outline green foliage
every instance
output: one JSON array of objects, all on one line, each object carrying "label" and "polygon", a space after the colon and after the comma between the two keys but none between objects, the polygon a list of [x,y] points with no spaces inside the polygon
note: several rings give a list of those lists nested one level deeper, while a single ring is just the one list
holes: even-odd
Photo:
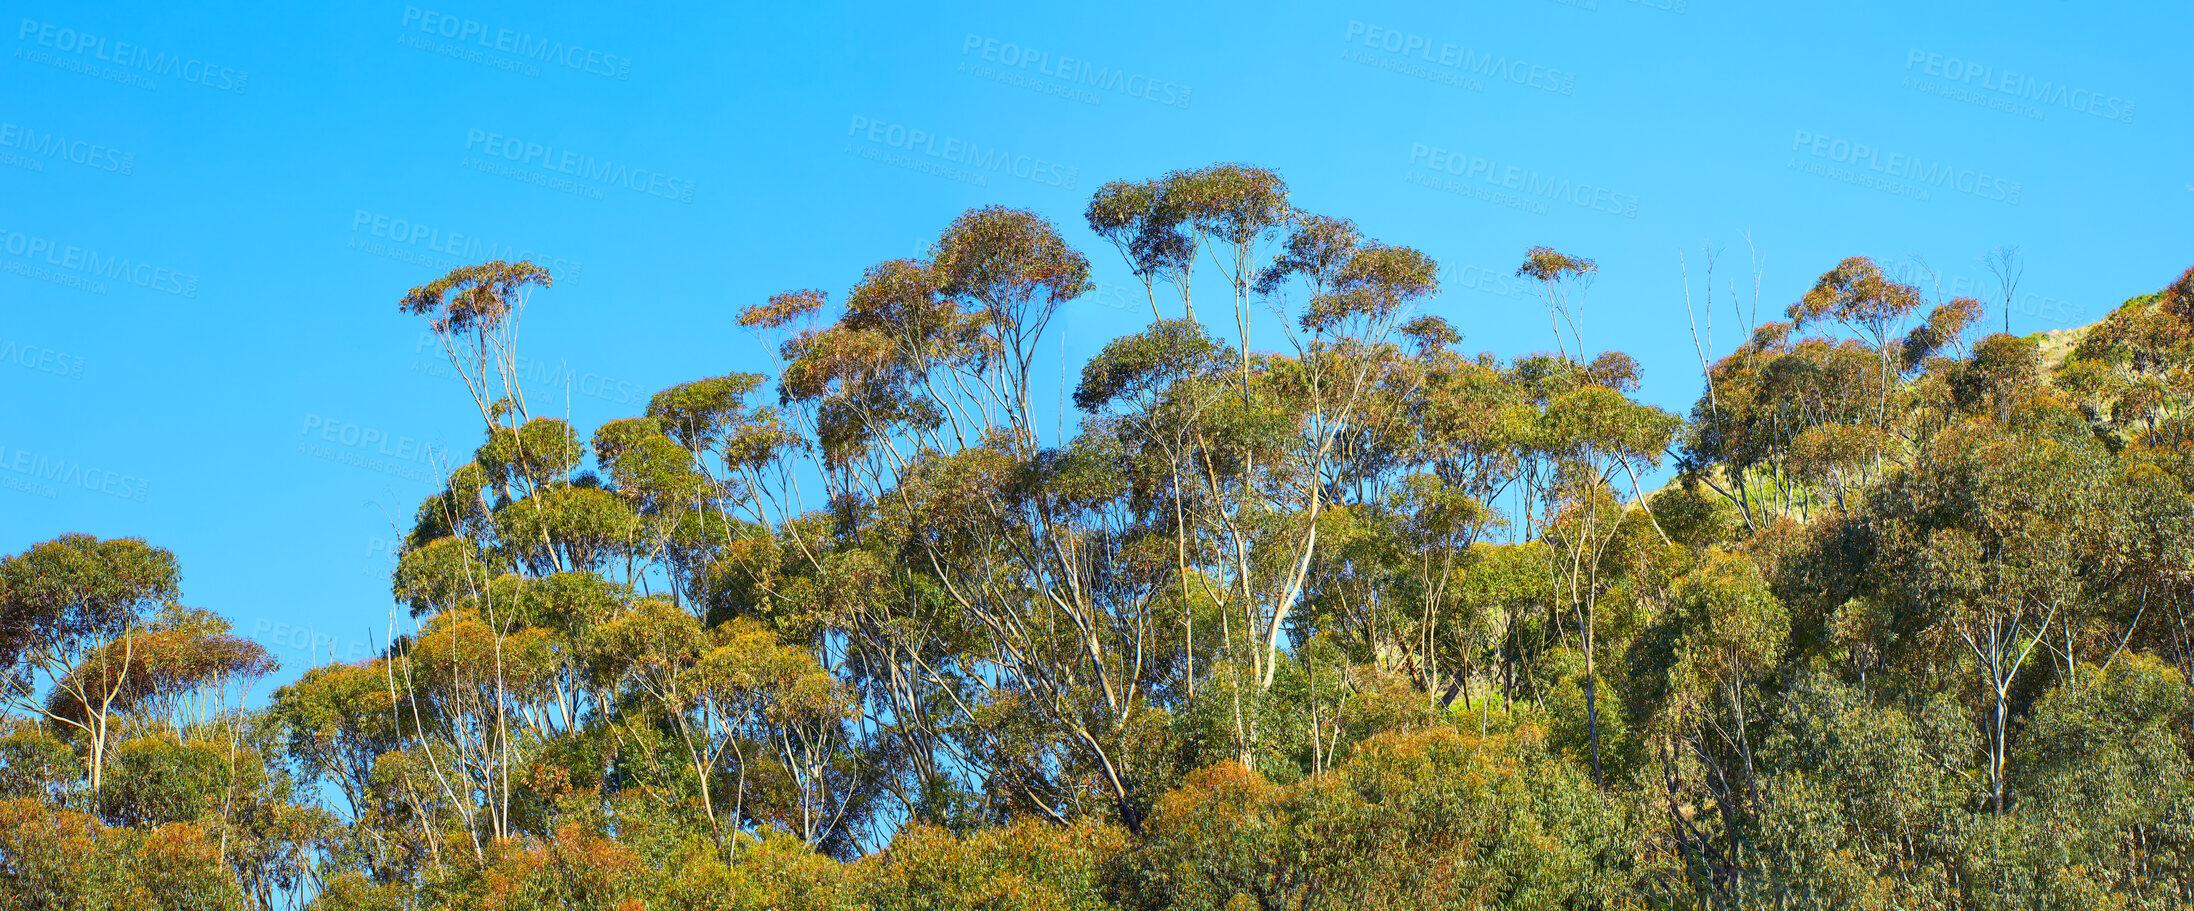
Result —
[{"label": "green foliage", "polygon": [[58,803],[66,803],[83,773],[74,751],[67,743],[45,735],[32,725],[10,721],[5,732],[0,734],[0,798],[42,798]]},{"label": "green foliage", "polygon": [[492,430],[486,443],[478,449],[474,463],[480,468],[489,484],[500,487],[522,482],[530,486],[538,486],[567,475],[577,466],[584,450],[574,430],[565,421],[549,418],[535,418],[516,428],[499,427]]},{"label": "green foliage", "polygon": [[250,907],[236,881],[227,874],[218,845],[201,826],[177,822],[149,829],[110,828],[88,814],[55,808],[31,798],[0,799],[0,879],[9,885],[0,891],[0,910],[27,911],[61,908],[103,911],[154,909],[161,911],[238,911]]},{"label": "green foliage", "polygon": [[1289,786],[1276,785],[1230,762],[1199,771],[1163,799],[1129,868],[1130,901],[1148,907],[1221,908],[1243,900],[1265,908],[1582,907],[1618,900],[1626,874],[1626,825],[1618,805],[1595,792],[1578,767],[1553,759],[1531,728],[1485,737],[1434,726],[1413,732],[1389,731],[1366,742],[1340,767]]},{"label": "green foliage", "polygon": [[1083,819],[1063,827],[1024,818],[1008,826],[983,829],[960,838],[937,828],[916,825],[900,831],[889,849],[864,860],[854,872],[865,906],[880,911],[957,911],[961,909],[1093,911],[1115,907],[1106,898],[1108,876],[1124,857],[1130,841],[1124,830]]},{"label": "green foliage", "polygon": [[173,554],[136,539],[100,540],[88,535],[70,533],[0,560],[0,668],[20,686],[40,661],[73,661],[75,652],[98,646],[161,606],[177,599],[179,574]]},{"label": "green foliage", "polygon": [[1426,254],[1369,238],[1352,220],[1302,210],[1274,171],[1220,164],[1103,186],[1082,214],[1149,294],[1152,321],[1082,365],[1069,428],[1033,377],[1057,310],[1092,287],[1093,265],[1038,213],[996,206],[965,211],[920,251],[861,270],[843,296],[797,289],[741,309],[740,325],[770,337],[783,368],[680,382],[592,432],[526,411],[516,317],[550,276],[528,263],[469,266],[409,292],[401,308],[431,321],[481,421],[482,444],[416,512],[390,590],[411,614],[370,659],[313,668],[247,710],[272,658],[211,611],[182,607],[174,556],[141,541],[64,535],[0,562],[0,867],[0,908],[671,909],[2168,908],[2194,906],[2194,347],[2194,271],[2110,314],[2054,365],[2040,339],[1978,334],[1979,301],[1929,301],[1861,256],[1841,261],[1730,353],[1701,352],[1704,391],[1685,419],[1640,400],[1642,364],[1585,344],[1593,259],[1533,246],[1516,272],[1544,293],[1553,353],[1464,356]]},{"label": "green foliage", "polygon": [[228,796],[231,786],[229,757],[215,744],[204,742],[185,743],[177,739],[155,736],[120,743],[113,759],[109,788],[100,795],[100,815],[120,825],[150,829],[167,823],[195,821],[204,816]]},{"label": "green foliage", "polygon": [[476,266],[462,267],[433,282],[411,289],[402,300],[399,308],[410,315],[430,316],[437,333],[456,335],[495,329],[519,302],[518,298],[530,287],[548,287],[553,283],[549,272],[526,261],[513,264],[498,260]]}]

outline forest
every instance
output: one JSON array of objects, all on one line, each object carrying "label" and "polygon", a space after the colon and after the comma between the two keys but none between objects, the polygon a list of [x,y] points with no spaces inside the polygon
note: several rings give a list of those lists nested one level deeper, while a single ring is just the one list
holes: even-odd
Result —
[{"label": "forest", "polygon": [[[1338,216],[1299,210],[1275,171],[1220,163],[1098,188],[1079,217],[1113,250],[1076,250],[1044,214],[996,206],[959,213],[925,250],[870,266],[843,291],[789,290],[738,311],[776,362],[663,388],[638,413],[589,428],[533,411],[521,382],[520,315],[558,321],[550,272],[525,260],[460,267],[394,301],[438,337],[453,374],[447,406],[480,419],[478,445],[417,508],[390,582],[392,636],[368,659],[313,667],[275,688],[276,658],[212,609],[187,605],[177,558],[155,541],[67,532],[0,561],[0,909],[720,909],[2162,909],[2194,906],[2194,276],[2137,277],[2150,288],[2085,328],[2020,337],[1990,330],[2010,306],[2017,265],[2002,255],[2003,300],[1950,297],[1860,257],[1826,263],[1798,301],[1762,301],[1759,274],[1690,259],[1681,300],[1633,303],[1690,325],[1699,392],[1683,415],[1641,401],[1642,364],[1587,343],[1592,258],[1531,246],[1515,270],[1545,306],[1545,350],[1466,354],[1467,317],[1441,302],[1438,263]],[[1092,254],[1134,279],[1150,319],[1060,379],[1043,375],[1062,309],[1093,289]]]}]

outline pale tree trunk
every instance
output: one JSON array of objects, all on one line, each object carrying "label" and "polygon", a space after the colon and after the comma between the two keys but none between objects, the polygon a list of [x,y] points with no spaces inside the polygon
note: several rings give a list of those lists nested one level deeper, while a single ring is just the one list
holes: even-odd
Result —
[{"label": "pale tree trunk", "polygon": [[2007,762],[2010,689],[2020,668],[2036,647],[2041,644],[2056,611],[2056,605],[2052,604],[2023,646],[2018,641],[2023,619],[2015,615],[2008,618],[1990,617],[1980,630],[1961,623],[1958,633],[1975,657],[1988,679],[1992,700],[1989,753],[1990,802],[1999,815],[2004,809],[2004,779]]}]

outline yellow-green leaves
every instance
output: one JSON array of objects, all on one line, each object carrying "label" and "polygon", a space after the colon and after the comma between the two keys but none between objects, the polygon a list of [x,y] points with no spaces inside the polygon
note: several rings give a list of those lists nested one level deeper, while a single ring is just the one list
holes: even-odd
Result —
[{"label": "yellow-green leaves", "polygon": [[577,466],[585,451],[575,432],[566,421],[550,418],[533,418],[515,429],[500,427],[491,429],[487,440],[476,453],[475,461],[491,484],[500,486],[523,481],[531,485],[540,485],[566,476]]},{"label": "yellow-green leaves", "polygon": [[429,284],[412,288],[403,299],[399,307],[406,313],[429,317],[437,333],[462,334],[476,329],[493,330],[509,314],[524,291],[531,286],[548,287],[553,282],[549,272],[524,260],[514,264],[498,260],[479,265],[459,268]]},{"label": "yellow-green leaves", "polygon": [[152,610],[179,597],[177,565],[171,552],[129,537],[102,541],[89,535],[71,534],[32,546],[23,553],[0,559],[0,669],[19,670],[21,663],[49,653],[67,662],[73,649],[97,647]]},{"label": "yellow-green leaves", "polygon": [[1063,240],[1049,222],[1030,211],[991,206],[964,212],[942,233],[932,253],[939,291],[949,297],[967,298],[1003,329],[1008,323],[1036,330],[1056,307],[1083,294],[1089,287],[1087,259]]},{"label": "yellow-green leaves", "polygon": [[1844,260],[1833,269],[1823,274],[1800,301],[1790,306],[1787,315],[1800,329],[1819,320],[1834,320],[1868,334],[1877,345],[1886,343],[1893,327],[1921,303],[1919,288],[1887,278],[1872,261],[1865,257],[1852,257]]},{"label": "yellow-green leaves", "polygon": [[1763,671],[1779,661],[1789,637],[1789,614],[1770,590],[1755,561],[1745,556],[1710,551],[1692,571],[1677,582],[1676,594],[1682,617],[1682,637],[1679,646],[1680,669],[1706,687],[1742,682],[1745,676]]}]

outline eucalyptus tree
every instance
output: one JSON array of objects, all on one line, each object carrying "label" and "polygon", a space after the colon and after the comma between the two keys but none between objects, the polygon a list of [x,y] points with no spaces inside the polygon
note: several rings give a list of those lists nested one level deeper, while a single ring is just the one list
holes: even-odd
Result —
[{"label": "eucalyptus tree", "polygon": [[1157,284],[1163,280],[1178,293],[1182,307],[1181,320],[1194,323],[1192,274],[1196,263],[1197,245],[1184,226],[1189,216],[1181,195],[1172,192],[1179,180],[1170,177],[1139,182],[1115,181],[1098,188],[1085,210],[1085,220],[1094,233],[1113,244],[1129,266],[1132,274],[1144,285],[1154,322],[1168,319],[1158,303]]},{"label": "eucalyptus tree", "polygon": [[676,806],[680,787],[694,787],[709,836],[727,851],[750,819],[780,826],[809,844],[842,853],[870,799],[845,786],[842,756],[843,719],[852,710],[841,682],[824,672],[807,651],[782,645],[773,631],[758,621],[743,618],[705,628],[692,616],[663,601],[650,599],[592,633],[600,672],[659,705],[690,775],[671,778],[656,799]]},{"label": "eucalyptus tree", "polygon": [[515,427],[526,419],[516,334],[532,289],[550,287],[553,279],[549,271],[524,260],[514,264],[498,260],[474,266],[460,267],[434,281],[410,289],[400,302],[400,310],[410,315],[428,317],[430,327],[487,425]]},{"label": "eucalyptus tree", "polygon": [[[940,236],[928,259],[891,261],[869,269],[835,322],[788,337],[781,399],[792,426],[805,428],[829,486],[838,535],[800,543],[801,555],[821,572],[877,558],[886,583],[834,624],[865,652],[864,666],[893,675],[882,687],[894,722],[917,730],[943,720],[951,729],[923,745],[992,780],[1028,809],[1064,819],[1076,795],[1050,769],[1089,775],[1117,817],[1134,826],[1143,783],[1125,759],[1123,737],[1144,706],[1160,663],[1141,658],[1173,625],[1159,617],[1166,580],[1121,561],[1135,525],[1109,449],[1093,434],[1055,448],[1041,445],[1032,383],[1041,334],[1058,308],[1089,288],[1087,262],[1034,214],[994,207],[965,213]],[[751,327],[774,330],[820,309],[821,298],[782,296],[744,316]],[[941,624],[904,610],[927,598],[949,605],[960,619]],[[1012,723],[972,724],[983,718],[1026,718],[1043,736],[1026,739]],[[921,635],[951,635],[962,647],[941,652]],[[939,765],[924,758],[916,761],[933,775]]]},{"label": "eucalyptus tree", "polygon": [[1526,277],[1539,283],[1545,303],[1558,358],[1581,361],[1585,355],[1584,332],[1587,294],[1598,267],[1592,259],[1566,255],[1549,247],[1537,246],[1527,251],[1525,262],[1514,272],[1519,277]]},{"label": "eucalyptus tree", "polygon": [[[23,714],[0,749],[0,871],[32,907],[97,907],[102,902],[156,903],[159,892],[188,882],[210,906],[267,909],[297,901],[315,848],[332,824],[294,789],[262,735],[265,729],[247,708],[250,686],[277,668],[272,656],[211,611],[182,606],[174,554],[138,539],[66,534],[0,560],[0,658],[6,669],[6,704]],[[97,875],[55,875],[79,863],[114,866],[117,872]]]},{"label": "eucalyptus tree", "polygon": [[1392,414],[1402,427],[1395,447],[1378,457],[1386,461],[1385,505],[1394,518],[1399,561],[1406,566],[1393,594],[1415,593],[1416,610],[1407,611],[1401,598],[1393,598],[1400,632],[1407,634],[1398,647],[1426,694],[1437,693],[1443,706],[1462,696],[1468,702],[1471,683],[1506,664],[1502,647],[1513,616],[1490,601],[1465,596],[1468,577],[1479,558],[1478,547],[1513,521],[1497,505],[1521,476],[1524,439],[1504,417],[1523,402],[1521,392],[1491,358],[1467,359],[1447,348],[1459,339],[1453,329],[1434,317],[1422,317],[1402,327],[1418,348],[1414,360],[1388,382],[1399,395]]},{"label": "eucalyptus tree", "polygon": [[[1599,602],[1617,575],[1610,559],[1628,523],[1644,517],[1639,471],[1656,466],[1682,424],[1675,416],[1629,397],[1639,387],[1638,365],[1626,355],[1610,352],[1584,363],[1584,304],[1576,287],[1598,272],[1595,261],[1534,246],[1516,273],[1542,283],[1559,353],[1526,358],[1515,364],[1512,381],[1523,391],[1522,402],[1508,414],[1521,442],[1522,528],[1531,537],[1540,539],[1553,602],[1545,606],[1557,632],[1565,621],[1574,629],[1583,664],[1580,680],[1591,758],[1596,779],[1602,778],[1599,677]],[[1625,503],[1615,485],[1629,480],[1633,499]]]},{"label": "eucalyptus tree", "polygon": [[2186,415],[2194,272],[2112,314],[2057,367],[2036,338],[1972,337],[1978,302],[1923,300],[1862,257],[1844,261],[1722,359],[1709,362],[1670,486],[1645,490],[1680,422],[1639,399],[1640,364],[1586,344],[1592,261],[1536,246],[1517,271],[1544,289],[1552,352],[1464,356],[1427,257],[1340,218],[1298,210],[1272,171],[1222,164],[1102,187],[1083,215],[1147,289],[1154,319],[1079,365],[1073,422],[1045,411],[1044,347],[1062,308],[1091,287],[1091,265],[1039,214],[996,206],[963,212],[925,250],[862,270],[842,295],[790,290],[739,312],[780,358],[772,370],[711,370],[590,431],[529,410],[517,322],[548,274],[528,263],[467,266],[405,294],[400,309],[430,321],[481,421],[481,440],[419,507],[390,588],[414,623],[368,661],[310,669],[257,714],[235,708],[272,660],[211,612],[180,607],[173,555],[140,542],[68,535],[0,560],[0,664],[16,719],[0,727],[0,879],[0,907],[271,907],[312,894],[322,908],[1534,907],[2181,907],[2194,895],[2194,790],[2184,787],[2194,686],[2194,426]]},{"label": "eucalyptus tree", "polygon": [[1336,443],[1333,507],[1325,518],[1307,589],[1304,623],[1347,642],[1351,660],[1412,677],[1420,689],[1447,704],[1468,694],[1474,675],[1486,672],[1499,621],[1489,605],[1463,597],[1464,575],[1476,558],[1472,547],[1494,533],[1505,521],[1493,503],[1513,478],[1516,461],[1495,414],[1510,404],[1514,393],[1497,369],[1461,358],[1440,342],[1454,334],[1426,316],[1404,331],[1434,334],[1383,366],[1363,415]]},{"label": "eucalyptus tree", "polygon": [[[449,468],[445,490],[422,503],[392,582],[394,594],[425,621],[416,634],[394,643],[378,667],[398,721],[406,805],[429,834],[440,832],[445,815],[455,818],[475,861],[485,859],[490,843],[514,834],[524,789],[518,779],[554,739],[574,731],[588,715],[604,710],[606,693],[588,685],[576,641],[587,624],[605,621],[623,605],[616,589],[640,581],[627,556],[644,538],[637,508],[579,470],[586,450],[566,421],[531,416],[525,402],[517,328],[533,289],[551,286],[551,274],[531,263],[497,261],[459,269],[405,294],[398,309],[427,319],[480,416],[485,438],[469,462]],[[605,591],[588,589],[587,578],[602,578],[622,562],[626,572]],[[430,852],[446,863],[438,835],[428,840]]]},{"label": "eucalyptus tree", "polygon": [[[1232,611],[1241,618],[1247,681],[1261,700],[1287,657],[1281,645],[1306,597],[1328,512],[1373,507],[1383,487],[1373,480],[1389,466],[1376,455],[1378,437],[1392,437],[1405,417],[1382,388],[1401,367],[1404,355],[1395,337],[1415,306],[1437,293],[1436,264],[1417,250],[1362,240],[1352,223],[1338,219],[1299,214],[1287,241],[1287,252],[1261,273],[1254,289],[1281,309],[1291,288],[1303,293],[1296,324],[1283,329],[1294,354],[1267,356],[1246,382],[1245,409],[1226,425],[1201,433],[1196,452],[1205,484],[1206,524],[1225,554],[1224,575],[1234,579]],[[1239,714],[1236,724],[1244,760],[1253,760],[1260,736],[1252,714]],[[1237,464],[1241,481],[1231,490],[1221,486],[1221,465]]]},{"label": "eucalyptus tree", "polygon": [[[1183,319],[1194,320],[1191,270],[1200,255],[1208,255],[1232,297],[1236,338],[1231,379],[1207,370],[1170,376],[1175,403],[1194,402],[1173,436],[1172,527],[1181,592],[1195,592],[1215,613],[1231,671],[1225,680],[1230,721],[1240,760],[1253,765],[1259,739],[1257,706],[1284,661],[1283,641],[1306,594],[1325,514],[1351,493],[1363,494],[1366,462],[1349,458],[1352,445],[1374,433],[1365,424],[1403,419],[1400,411],[1377,408],[1381,381],[1392,376],[1402,356],[1393,338],[1417,305],[1436,294],[1436,266],[1418,251],[1367,241],[1353,222],[1293,210],[1285,183],[1268,170],[1218,164],[1138,184],[1116,183],[1101,189],[1086,213],[1092,229],[1115,244],[1154,298],[1157,280],[1168,280],[1181,296]],[[1253,356],[1253,304],[1260,301],[1277,313],[1297,310],[1295,321],[1276,325],[1293,355]],[[1088,409],[1116,398],[1088,377],[1076,400]],[[1160,320],[1150,337],[1181,334]],[[1191,586],[1190,578],[1217,580],[1218,586]],[[1205,560],[1192,574],[1191,554]],[[1424,323],[1428,338],[1441,331]]]},{"label": "eucalyptus tree", "polygon": [[[2066,404],[2030,382],[2004,422],[1986,399],[1975,399],[1976,411],[1964,412],[1914,453],[1912,468],[1893,474],[1871,493],[1863,511],[1834,520],[1821,544],[1837,549],[1830,591],[1850,591],[1883,609],[1902,661],[1963,668],[1972,675],[1973,712],[1984,734],[1981,794],[1999,814],[2010,798],[2005,789],[2021,684],[2054,630],[2084,608],[2101,582],[2098,543],[2109,540],[2109,453]],[[1865,536],[1866,548],[1852,553],[1837,534]]]},{"label": "eucalyptus tree", "polygon": [[2015,245],[2005,245],[1994,249],[1984,257],[1984,265],[1995,280],[2002,297],[2003,331],[2007,336],[2011,333],[2010,316],[2017,299],[2017,290],[2025,270],[2025,265],[2020,256],[2020,248]]},{"label": "eucalyptus tree", "polygon": [[81,736],[88,754],[85,768],[93,793],[100,791],[119,710],[142,695],[143,663],[135,661],[133,650],[155,612],[179,599],[179,573],[173,553],[132,538],[101,540],[89,535],[67,534],[0,560],[0,664],[8,706]]},{"label": "eucalyptus tree", "polygon": [[108,722],[98,716],[130,715],[147,724],[174,732],[209,725],[233,713],[247,700],[250,685],[277,669],[277,663],[262,645],[234,635],[228,623],[208,610],[166,606],[139,631],[111,641],[85,655],[50,691],[44,708],[49,719],[83,731]]},{"label": "eucalyptus tree", "polygon": [[1674,581],[1670,609],[1638,637],[1625,657],[1631,676],[1626,688],[1638,702],[1657,755],[1667,818],[1686,854],[1708,860],[1728,873],[1742,869],[1741,857],[1751,849],[1771,793],[1764,781],[1773,768],[1762,756],[1761,730],[1779,706],[1773,677],[1790,645],[1790,610],[1775,597],[1757,562],[1745,555],[1710,546]]},{"label": "eucalyptus tree", "polygon": [[1879,377],[1868,391],[1877,392],[1871,429],[1876,436],[1872,461],[1877,467],[1891,455],[1886,438],[1892,430],[1894,378],[1909,366],[1895,340],[1910,314],[1923,304],[1918,288],[1887,278],[1869,258],[1849,257],[1821,276],[1812,288],[1786,311],[1794,329],[1800,330],[1826,319],[1841,323],[1875,354]]}]

